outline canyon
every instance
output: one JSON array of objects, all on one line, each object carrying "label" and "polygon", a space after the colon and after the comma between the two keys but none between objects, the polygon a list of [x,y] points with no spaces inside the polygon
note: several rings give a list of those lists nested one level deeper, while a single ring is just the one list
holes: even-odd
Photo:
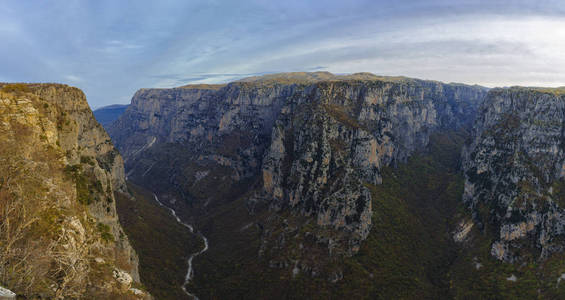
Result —
[{"label": "canyon", "polygon": [[[19,226],[0,228],[10,243],[1,245],[3,263],[2,284],[19,295],[31,297],[84,297],[126,299],[324,298],[497,299],[559,298],[564,292],[565,261],[564,176],[565,90],[559,89],[515,87],[495,88],[359,73],[344,76],[318,71],[313,73],[286,73],[252,77],[225,84],[199,84],[167,89],[139,89],[129,105],[96,110],[96,117],[103,119],[103,127],[96,121],[81,90],[58,84],[1,84],[0,89],[1,160],[0,195],[3,217]],[[38,245],[34,239],[41,241],[41,253],[31,250]],[[16,264],[23,254],[27,259],[23,266]]]},{"label": "canyon", "polygon": [[[564,270],[560,266],[562,224],[559,204],[562,161],[562,110],[548,109],[562,106],[561,90],[526,88],[496,89],[399,77],[382,77],[367,73],[344,75],[317,73],[288,73],[260,76],[220,85],[190,85],[169,89],[140,89],[125,112],[107,130],[124,157],[129,180],[162,194],[163,200],[208,237],[211,248],[194,262],[195,276],[187,288],[201,298],[243,297],[276,298],[354,296],[363,298],[418,297],[442,299],[474,297],[527,298],[540,293],[548,297],[559,293],[559,285],[553,286]],[[520,149],[527,149],[526,157],[507,165]],[[475,291],[479,281],[485,289]]]}]

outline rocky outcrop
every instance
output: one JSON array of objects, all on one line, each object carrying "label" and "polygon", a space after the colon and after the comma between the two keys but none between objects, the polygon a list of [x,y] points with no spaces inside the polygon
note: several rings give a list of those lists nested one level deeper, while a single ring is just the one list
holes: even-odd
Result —
[{"label": "rocky outcrop", "polygon": [[493,233],[495,240],[492,244],[491,253],[495,258],[509,262],[545,259],[552,253],[564,250],[565,216],[565,196],[564,192],[565,158],[563,145],[565,128],[565,95],[559,90],[514,87],[507,89],[495,89],[490,91],[479,111],[475,124],[472,139],[464,152],[465,186],[463,198],[466,205],[472,210],[475,223],[482,229]]},{"label": "rocky outcrop", "polygon": [[0,299],[4,300],[11,299],[16,299],[16,294],[11,291],[5,288],[1,287],[0,288]]},{"label": "rocky outcrop", "polygon": [[1,281],[20,295],[45,298],[110,297],[119,291],[118,283],[111,279],[111,269],[115,266],[123,269],[138,281],[137,258],[119,224],[115,206],[115,193],[127,193],[122,159],[104,130],[95,120],[83,94],[79,89],[57,84],[1,85],[0,96],[0,175],[0,201],[3,207],[1,232],[3,243],[1,247],[2,254]]},{"label": "rocky outcrop", "polygon": [[[213,207],[221,197],[223,187],[241,184],[256,177],[260,178],[259,188],[247,198],[250,214],[265,204],[273,211],[286,212],[314,219],[319,227],[346,234],[347,253],[354,253],[362,240],[366,238],[371,225],[372,208],[370,193],[364,185],[381,183],[380,168],[406,160],[413,152],[426,146],[430,135],[438,130],[463,128],[471,123],[479,102],[486,92],[485,88],[403,78],[387,78],[364,73],[338,77],[328,73],[299,73],[252,78],[222,86],[188,86],[172,89],[142,89],[136,93],[124,115],[110,127],[109,133],[124,156],[131,178],[148,183],[160,180],[153,188],[170,187],[193,206]],[[166,179],[157,179],[166,173],[155,168],[167,168]]]},{"label": "rocky outcrop", "polygon": [[325,226],[352,233],[351,248],[355,253],[361,240],[366,238],[370,230],[372,210],[370,193],[364,184],[380,184],[382,179],[380,173],[382,167],[405,161],[413,152],[427,146],[430,134],[440,130],[455,129],[469,125],[473,118],[474,107],[482,96],[482,89],[463,86],[451,86],[438,83],[404,79],[399,81],[388,81],[384,80],[322,82],[310,87],[294,102],[287,102],[273,128],[270,147],[264,157],[262,170],[264,190],[273,200],[271,206],[279,209],[287,207],[297,210],[302,214],[315,217],[318,225]]}]

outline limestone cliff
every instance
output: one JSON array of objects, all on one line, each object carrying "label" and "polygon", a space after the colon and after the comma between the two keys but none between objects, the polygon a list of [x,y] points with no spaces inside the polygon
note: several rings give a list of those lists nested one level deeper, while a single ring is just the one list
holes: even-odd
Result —
[{"label": "limestone cliff", "polygon": [[[225,85],[207,86],[188,86],[172,89],[142,89],[136,93],[129,108],[108,130],[125,159],[131,179],[144,182],[156,189],[164,191],[174,190],[176,195],[171,195],[171,203],[180,206],[182,202],[208,212],[220,204],[223,198],[247,192],[247,208],[252,215],[265,205],[273,211],[311,218],[320,228],[331,230],[329,234],[319,231],[317,239],[338,253],[352,254],[357,251],[360,241],[366,238],[371,226],[372,209],[370,192],[365,185],[381,183],[380,168],[406,160],[411,153],[427,145],[430,134],[442,129],[467,127],[472,121],[479,102],[486,92],[485,88],[403,78],[380,77],[365,73],[339,77],[328,73],[298,73],[251,78]],[[265,237],[278,230],[266,227]],[[259,178],[259,183],[254,187],[252,178]]]},{"label": "limestone cliff", "polygon": [[565,156],[563,147],[565,127],[565,97],[562,90],[555,89],[515,88],[491,90],[481,108],[475,124],[472,139],[464,153],[465,183],[464,202],[472,210],[475,223],[481,229],[494,234],[495,240],[491,246],[491,254],[497,258],[509,262],[545,259],[551,254],[564,249],[565,219],[565,180]]},{"label": "limestone cliff", "polygon": [[287,207],[300,211],[304,215],[315,217],[317,224],[351,233],[349,249],[354,252],[358,250],[359,242],[367,238],[371,224],[372,209],[370,194],[366,184],[380,184],[382,180],[380,172],[382,167],[404,162],[414,151],[423,149],[428,143],[430,135],[440,130],[457,129],[470,125],[477,104],[484,94],[484,89],[407,79],[397,80],[386,80],[378,79],[362,81],[336,81],[322,82],[310,87],[294,101],[286,101],[273,128],[270,146],[264,157],[262,170],[264,191],[272,200],[271,206],[279,209]]},{"label": "limestone cliff", "polygon": [[1,284],[26,297],[57,298],[130,298],[149,297],[145,294],[136,296],[129,289],[134,281],[139,281],[136,256],[120,226],[115,206],[115,193],[127,193],[122,159],[104,130],[95,120],[83,94],[79,89],[57,84],[2,84],[0,92],[0,193],[1,217],[0,232],[2,236],[0,274]]}]

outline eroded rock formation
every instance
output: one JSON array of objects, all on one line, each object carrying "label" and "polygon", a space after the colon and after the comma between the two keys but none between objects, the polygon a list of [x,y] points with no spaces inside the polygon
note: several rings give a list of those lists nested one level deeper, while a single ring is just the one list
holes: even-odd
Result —
[{"label": "eroded rock formation", "polygon": [[[430,134],[442,129],[458,129],[471,123],[480,99],[487,93],[485,88],[403,78],[378,77],[371,74],[356,74],[349,76],[335,76],[328,73],[276,75],[254,78],[219,86],[189,86],[172,89],[143,89],[137,92],[125,114],[110,127],[109,133],[124,156],[131,176],[143,181],[148,173],[161,174],[167,178],[153,178],[163,190],[166,185],[192,205],[210,207],[220,201],[222,187],[233,187],[253,178],[260,178],[260,183],[254,195],[248,197],[249,212],[254,213],[256,207],[265,205],[274,211],[289,212],[314,219],[318,226],[343,234],[338,240],[346,254],[355,253],[361,241],[367,237],[371,224],[372,207],[370,194],[365,184],[380,184],[380,168],[404,161],[415,151],[427,145]],[[335,243],[336,236],[325,234],[317,238]],[[161,173],[154,168],[169,169]]]},{"label": "eroded rock formation", "polygon": [[465,182],[464,202],[472,209],[475,223],[494,234],[497,238],[492,245],[491,253],[497,258],[508,262],[547,258],[551,254],[564,249],[563,236],[565,232],[564,190],[565,158],[563,145],[565,125],[565,98],[560,90],[525,88],[492,89],[486,98],[475,123],[472,139],[464,154]]}]

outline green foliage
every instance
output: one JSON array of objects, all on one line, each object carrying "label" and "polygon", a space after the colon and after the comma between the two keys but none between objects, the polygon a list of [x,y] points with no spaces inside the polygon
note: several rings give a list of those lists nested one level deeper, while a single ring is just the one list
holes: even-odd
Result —
[{"label": "green foliage", "polygon": [[43,237],[50,238],[57,238],[60,232],[63,216],[63,214],[61,210],[51,207],[41,212],[37,221],[31,226],[30,233],[34,239],[39,239]]},{"label": "green foliage", "polygon": [[394,168],[383,168],[383,183],[379,185],[365,185],[371,190],[373,206],[372,228],[368,238],[362,245],[359,254],[345,261],[344,281],[337,284],[337,291],[345,297],[381,299],[441,299],[449,296],[449,281],[446,275],[455,256],[450,236],[451,220],[456,213],[462,192],[463,184],[462,177],[457,168],[460,148],[464,137],[456,132],[444,135],[433,136],[427,153],[415,155],[406,163]]},{"label": "green foliage", "polygon": [[7,84],[2,86],[1,91],[7,93],[23,94],[26,93],[30,92],[30,91],[29,87],[25,84],[21,83],[16,83],[12,84]]},{"label": "green foliage", "polygon": [[[565,262],[563,254],[557,254],[540,264],[535,261],[511,264],[498,261],[490,255],[490,249],[494,239],[491,235],[474,231],[472,240],[459,251],[459,255],[453,263],[449,274],[452,294],[455,299],[561,299],[565,289],[557,284],[557,279],[565,270]],[[513,275],[517,278],[516,282],[508,280]],[[480,263],[480,268],[477,268],[477,263]]]},{"label": "green foliage", "polygon": [[189,89],[194,89],[213,90],[218,90],[226,86],[226,84],[188,84],[190,85],[185,85],[178,88]]},{"label": "green foliage", "polygon": [[560,127],[562,123],[560,121],[556,120],[549,120],[531,119],[533,120],[528,120],[530,124],[534,124],[533,125],[545,128],[556,127]]},{"label": "green foliage", "polygon": [[552,199],[558,204],[561,209],[565,208],[565,179],[561,178],[557,180],[552,184],[553,194],[552,192],[553,195]]},{"label": "green foliage", "polygon": [[260,83],[264,86],[270,86],[276,84],[310,84],[318,82],[332,83],[339,82],[347,82],[349,83],[358,81],[371,82],[409,82],[414,80],[409,78],[400,76],[378,76],[374,74],[366,72],[362,72],[345,75],[337,75],[327,72],[291,72],[287,73],[282,73],[270,74],[259,76],[255,76],[244,78],[237,82],[238,84],[251,83]]},{"label": "green foliage", "polygon": [[88,205],[92,204],[93,200],[91,196],[91,192],[89,188],[89,181],[87,177],[82,174],[78,174],[74,179],[77,193],[77,199],[81,204]]},{"label": "green foliage", "polygon": [[[362,243],[359,253],[351,258],[329,257],[326,249],[308,244],[307,232],[318,233],[321,229],[314,222],[306,223],[286,237],[286,246],[290,251],[282,253],[282,257],[268,253],[258,258],[257,254],[260,231],[254,226],[242,231],[243,226],[255,221],[264,226],[274,216],[272,211],[257,212],[251,219],[243,207],[245,199],[238,199],[215,208],[213,213],[203,223],[212,246],[208,252],[194,261],[197,275],[189,286],[189,290],[202,298],[321,299],[441,299],[449,296],[449,281],[446,275],[455,254],[449,233],[449,220],[456,212],[462,190],[462,175],[457,171],[460,148],[464,135],[452,134],[447,136],[434,136],[428,152],[414,157],[405,165],[383,170],[383,185],[369,186],[373,195],[373,227],[368,239]],[[289,268],[280,269],[268,267],[271,259],[303,259],[291,250],[298,249],[302,243],[310,254],[317,258],[307,263],[320,269],[316,278],[302,272],[294,278]],[[343,280],[333,283],[327,280],[332,271],[343,269]],[[290,228],[296,216],[283,214],[278,217],[288,220]],[[275,239],[267,243],[277,243]],[[272,237],[280,236],[275,232]]]},{"label": "green foliage", "polygon": [[348,127],[356,129],[363,128],[365,127],[356,120],[356,119],[351,116],[350,116],[345,107],[337,105],[336,105],[327,104],[323,106],[326,112],[335,119],[339,122]]},{"label": "green foliage", "polygon": [[111,232],[111,228],[107,225],[102,223],[97,223],[97,225],[96,227],[103,241],[104,240],[106,242],[110,242],[114,241],[114,237]]},{"label": "green foliage", "polygon": [[[272,259],[303,259],[294,252],[283,253],[280,258],[268,252],[258,257],[261,237],[270,219],[277,217],[289,220],[298,219],[290,214],[275,214],[271,211],[256,209],[253,216],[248,215],[246,198],[240,191],[255,185],[251,182],[239,190],[228,184],[221,186],[213,178],[227,178],[223,170],[209,168],[210,173],[196,186],[183,187],[193,199],[209,199],[221,194],[216,201],[211,201],[208,213],[199,218],[196,227],[204,231],[211,244],[211,249],[194,261],[196,277],[186,288],[203,299],[259,298],[264,299],[447,299],[535,299],[544,296],[549,299],[558,299],[565,289],[565,282],[556,288],[556,280],[561,273],[565,273],[565,259],[551,259],[542,266],[532,263],[511,265],[499,262],[489,254],[493,240],[486,219],[484,232],[473,229],[470,240],[462,246],[454,243],[451,236],[458,220],[471,218],[468,211],[462,204],[463,178],[460,168],[461,146],[467,136],[467,132],[447,132],[431,136],[427,151],[413,155],[408,161],[397,166],[382,169],[383,184],[366,186],[371,190],[373,211],[371,231],[367,240],[363,241],[357,254],[349,258],[331,258],[326,251],[317,254],[319,259],[308,263],[321,268],[316,278],[302,272],[294,278],[288,267],[280,269],[268,267]],[[155,214],[155,207],[142,207],[151,203],[151,195],[145,192],[144,201],[133,202],[125,198],[116,199],[122,223],[140,255],[142,278],[153,294],[160,298],[174,299],[171,293],[177,293],[183,274],[183,265],[171,259],[163,260],[160,251],[165,248],[172,252],[165,257],[177,257],[173,252],[182,253],[181,245],[194,247],[199,242],[183,243],[177,234],[162,235],[158,229],[166,226],[166,211]],[[303,243],[311,254],[321,248],[308,246],[307,232],[316,233],[321,229],[314,222],[306,223],[286,238],[287,247],[297,249]],[[159,155],[177,157],[184,155],[171,147],[153,150]],[[334,284],[328,281],[329,270],[343,270],[343,279]],[[158,178],[167,173],[167,168],[152,168],[152,176]],[[195,174],[197,166],[186,164],[185,174]],[[330,146],[337,151],[343,146],[333,141]],[[480,206],[483,215],[487,216],[490,207]],[[519,279],[516,283],[506,280],[513,274]],[[157,241],[147,242],[148,231]],[[190,211],[198,211],[198,200],[196,202]],[[516,122],[509,118],[508,126],[516,126]],[[276,240],[272,239],[267,241],[271,247]],[[272,235],[278,238],[281,228]],[[477,261],[483,266],[476,270]],[[156,248],[155,244],[169,246]],[[554,194],[561,191],[555,187]],[[163,274],[164,268],[170,274]]]},{"label": "green foliage", "polygon": [[83,164],[88,164],[92,166],[96,165],[95,164],[95,162],[93,158],[89,156],[81,156],[80,159],[80,163]]},{"label": "green foliage", "polygon": [[96,201],[100,200],[100,194],[104,192],[102,184],[99,180],[97,180],[93,174],[87,175],[83,169],[82,164],[78,164],[74,165],[67,165],[64,170],[65,175],[68,179],[72,179],[74,181],[76,189],[78,202],[84,205],[89,205]]},{"label": "green foliage", "polygon": [[94,183],[93,187],[98,193],[102,193],[104,192],[102,184],[100,180],[95,180]]},{"label": "green foliage", "polygon": [[83,175],[82,167],[79,163],[74,165],[67,165],[64,170],[66,177],[73,180],[75,184],[77,195],[77,199],[80,204],[88,205],[92,203],[91,193],[89,187],[89,181],[87,177]]},{"label": "green foliage", "polygon": [[132,200],[127,196],[120,193],[115,193],[117,210],[120,217],[120,222],[138,255],[140,261],[139,268],[141,280],[156,299],[184,299],[186,296],[180,288],[184,280],[187,268],[187,254],[196,252],[203,246],[202,241],[177,222],[166,209],[160,207],[155,201],[151,193],[138,186],[128,184],[129,190],[133,192],[136,200]]},{"label": "green foliage", "polygon": [[76,165],[66,165],[64,169],[65,174],[68,179],[71,179],[75,177],[81,172],[82,168],[83,167],[79,164],[74,164]]},{"label": "green foliage", "polygon": [[234,130],[231,134],[227,135],[221,137],[221,141],[217,142],[218,146],[217,153],[230,158],[239,159],[238,154],[239,153],[244,151],[246,146],[252,144],[248,133],[238,130]]},{"label": "green foliage", "polygon": [[558,87],[556,88],[533,88],[533,90],[544,93],[553,94],[551,95],[560,96],[565,95],[565,87]]},{"label": "green foliage", "polygon": [[551,95],[556,96],[561,96],[565,95],[565,87],[558,87],[554,88],[544,87],[528,87],[514,86],[510,88],[496,88],[491,90],[491,93],[495,93],[499,94],[506,93],[525,93],[530,95],[534,95],[536,93],[542,93]]},{"label": "green foliage", "polygon": [[97,156],[96,159],[100,167],[105,170],[110,172],[111,171],[114,164],[115,159],[119,153],[116,149],[112,149],[114,150],[109,151],[103,155]]}]

